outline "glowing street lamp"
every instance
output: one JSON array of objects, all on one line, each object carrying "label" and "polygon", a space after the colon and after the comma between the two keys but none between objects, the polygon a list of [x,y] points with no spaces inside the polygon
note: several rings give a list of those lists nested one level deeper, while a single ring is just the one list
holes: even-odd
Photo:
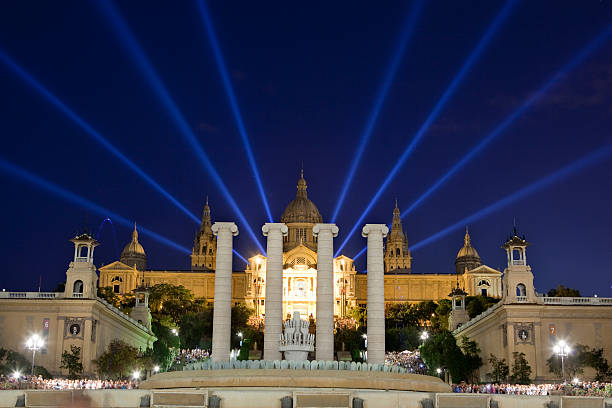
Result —
[{"label": "glowing street lamp", "polygon": [[140,377],[140,372],[137,370],[132,373],[132,376],[134,380],[138,380]]},{"label": "glowing street lamp", "polygon": [[38,335],[34,333],[26,342],[26,347],[30,350],[31,350],[33,355],[32,360],[32,364],[31,375],[34,375],[34,373],[35,355],[36,351],[40,350],[44,344],[44,340]]},{"label": "glowing street lamp", "polygon": [[243,339],[243,334],[242,332],[238,332],[237,334],[240,339],[240,348],[242,347]]},{"label": "glowing street lamp", "polygon": [[21,377],[21,373],[19,371],[15,371],[12,373],[12,377],[17,380],[18,379]]},{"label": "glowing street lamp", "polygon": [[568,356],[571,351],[571,348],[564,342],[566,341],[561,340],[555,345],[553,349],[554,353],[558,355],[561,359],[562,369],[563,381],[565,385],[567,383],[565,373],[564,361],[565,357],[569,357]]},{"label": "glowing street lamp", "polygon": [[153,370],[156,375],[160,370],[160,367],[157,365],[153,367]]},{"label": "glowing street lamp", "polygon": [[426,342],[429,336],[428,332],[427,331],[423,331],[420,336],[421,341],[422,339],[423,345]]},{"label": "glowing street lamp", "polygon": [[364,340],[364,345],[367,350],[367,334],[363,334],[362,336]]}]

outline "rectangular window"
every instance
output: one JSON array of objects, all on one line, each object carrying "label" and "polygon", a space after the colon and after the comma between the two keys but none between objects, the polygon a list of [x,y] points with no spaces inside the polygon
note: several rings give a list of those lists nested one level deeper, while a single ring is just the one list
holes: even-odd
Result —
[{"label": "rectangular window", "polygon": [[297,229],[296,230],[296,241],[299,242],[306,242],[306,229],[304,228],[299,228]]}]

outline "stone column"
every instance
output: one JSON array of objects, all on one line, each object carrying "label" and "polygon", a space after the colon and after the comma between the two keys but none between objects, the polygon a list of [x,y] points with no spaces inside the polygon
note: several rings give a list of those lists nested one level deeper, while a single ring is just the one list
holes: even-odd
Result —
[{"label": "stone column", "polygon": [[238,229],[235,223],[231,222],[215,222],[212,227],[212,231],[217,237],[216,269],[215,274],[213,323],[212,354],[212,361],[229,361],[231,342],[231,310],[232,288],[232,260],[233,236],[238,235]]},{"label": "stone column", "polygon": [[383,224],[366,224],[362,231],[362,236],[367,238],[367,362],[375,364],[384,364],[385,358],[385,322],[384,299],[384,275],[383,252],[383,238],[387,236],[388,232],[388,227]]},{"label": "stone column", "polygon": [[267,238],[267,260],[266,264],[265,295],[264,348],[264,360],[281,360],[281,352],[279,351],[280,341],[280,336],[282,332],[282,294],[283,288],[282,281],[283,259],[283,237],[287,235],[288,229],[284,223],[266,223],[262,228],[262,232]]},{"label": "stone column", "polygon": [[337,236],[338,232],[338,227],[334,224],[315,224],[313,228],[313,236],[318,237],[317,258],[317,282],[316,299],[317,303],[316,314],[316,360],[334,361],[334,293],[333,270],[333,238]]}]

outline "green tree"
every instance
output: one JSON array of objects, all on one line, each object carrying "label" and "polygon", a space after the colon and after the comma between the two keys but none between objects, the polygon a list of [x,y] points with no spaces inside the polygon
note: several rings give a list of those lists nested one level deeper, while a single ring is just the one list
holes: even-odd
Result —
[{"label": "green tree", "polygon": [[[577,344],[564,360],[565,372],[567,377],[572,378],[577,376],[583,374],[585,366],[588,366],[591,361],[592,354],[591,353],[588,346]],[[550,372],[561,378],[562,376],[562,369],[561,358],[554,353],[546,362]]]},{"label": "green tree", "polygon": [[98,297],[103,299],[110,304],[118,308],[122,307],[121,306],[121,297],[115,293],[113,288],[109,286],[104,287],[98,287],[97,292]]},{"label": "green tree", "polygon": [[178,286],[164,283],[152,286],[149,290],[149,304],[152,314],[158,314],[170,316],[175,323],[179,323],[184,315],[188,312],[193,310],[194,302],[194,297],[190,290],[181,285]]},{"label": "green tree", "polygon": [[496,383],[502,383],[507,381],[509,373],[509,367],[507,364],[505,359],[499,359],[491,353],[488,360],[492,371],[489,373],[487,373],[487,377],[492,381]]},{"label": "green tree", "polygon": [[531,381],[530,378],[532,370],[527,361],[524,353],[520,352],[513,352],[513,359],[512,374],[509,380],[513,383],[520,384],[530,384]]},{"label": "green tree", "polygon": [[574,289],[566,287],[562,285],[557,285],[559,286],[548,291],[547,296],[550,297],[579,297],[581,296],[579,290]]},{"label": "green tree", "polygon": [[466,296],[466,310],[470,318],[473,318],[482,313],[497,303],[500,300],[495,298],[479,295],[477,296]]},{"label": "green tree", "polygon": [[78,379],[83,370],[83,366],[81,362],[81,348],[71,344],[71,351],[64,350],[62,354],[61,360],[61,364],[60,368],[68,370],[70,379]]},{"label": "green tree", "polygon": [[366,322],[366,308],[356,305],[358,306],[352,307],[349,309],[347,314],[350,318],[354,319],[356,323],[358,328],[362,326],[365,326]]},{"label": "green tree", "polygon": [[612,371],[610,366],[607,360],[603,356],[603,349],[601,348],[591,350],[588,365],[596,370],[596,374],[595,381],[604,381],[612,377]]},{"label": "green tree", "polygon": [[452,309],[451,305],[451,301],[447,299],[440,299],[435,310],[435,315],[432,319],[432,331],[437,332],[448,330],[448,320],[450,313]]},{"label": "green tree", "polygon": [[477,343],[466,336],[462,336],[461,340],[461,344],[460,348],[463,353],[464,357],[464,361],[465,367],[467,371],[467,375],[471,382],[477,382],[477,377],[476,375],[477,371],[483,364],[481,357],[479,356],[480,350]]},{"label": "green tree", "polygon": [[128,377],[131,372],[143,368],[139,359],[139,350],[120,340],[114,339],[109,345],[106,351],[95,360],[93,361],[97,367],[97,371],[99,375],[107,378],[120,379]]},{"label": "green tree", "polygon": [[146,355],[150,357],[152,363],[159,365],[161,371],[167,371],[173,363],[176,350],[180,347],[179,337],[172,332],[172,329],[175,328],[172,320],[167,316],[165,317],[152,319],[152,330],[157,338],[153,345],[153,348]]},{"label": "green tree", "polygon": [[477,361],[471,353],[474,350],[478,350],[476,343],[466,345],[466,349],[471,354],[467,356],[457,344],[453,334],[446,330],[435,334],[428,339],[420,348],[421,356],[431,371],[440,368],[447,369],[455,382],[464,381],[468,381],[473,372]]},{"label": "green tree", "polygon": [[239,348],[240,338],[237,333],[242,333],[244,338],[248,326],[247,323],[249,319],[255,312],[253,309],[249,308],[244,304],[240,303],[232,307],[231,312],[231,330],[232,348]]}]

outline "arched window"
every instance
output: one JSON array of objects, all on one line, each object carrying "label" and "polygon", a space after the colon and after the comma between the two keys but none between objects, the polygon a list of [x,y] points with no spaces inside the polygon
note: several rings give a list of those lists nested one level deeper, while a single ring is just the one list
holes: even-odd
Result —
[{"label": "arched window", "polygon": [[207,253],[207,247],[205,244],[202,248],[201,253],[202,254],[206,255]]},{"label": "arched window", "polygon": [[83,282],[80,280],[78,280],[74,282],[73,289],[73,293],[83,293]]},{"label": "arched window", "polygon": [[88,247],[86,246],[80,246],[79,249],[78,256],[82,258],[87,258],[88,254]]},{"label": "arched window", "polygon": [[488,280],[482,279],[478,282],[478,286],[481,287],[490,287],[490,284]]},{"label": "arched window", "polygon": [[398,256],[399,258],[400,254],[400,248],[396,248],[396,256]]},{"label": "arched window", "polygon": [[526,296],[526,287],[524,284],[520,283],[519,283],[516,288],[516,295],[519,296]]}]

